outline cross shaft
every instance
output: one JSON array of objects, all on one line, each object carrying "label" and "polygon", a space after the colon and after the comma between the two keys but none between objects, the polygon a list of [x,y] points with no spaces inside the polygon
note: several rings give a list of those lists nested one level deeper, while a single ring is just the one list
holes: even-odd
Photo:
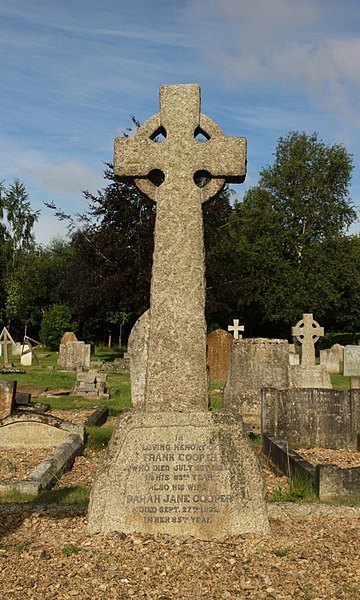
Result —
[{"label": "cross shaft", "polygon": [[[150,327],[145,399],[145,410],[207,410],[208,402],[206,367],[206,343],[204,257],[202,203],[222,187],[226,181],[243,181],[246,171],[246,141],[242,138],[226,138],[218,126],[200,112],[200,89],[196,84],[160,87],[160,114],[149,119],[139,130],[134,138],[118,138],[115,142],[114,166],[116,175],[125,178],[132,177],[140,189],[146,192],[157,204],[150,304]],[[196,172],[209,172],[213,179],[206,188],[199,188],[193,180]],[[158,188],[147,178],[153,169],[161,171],[165,178]],[[194,138],[200,130],[208,141],[202,142]],[[162,143],[153,141],[160,133],[166,135]]]}]

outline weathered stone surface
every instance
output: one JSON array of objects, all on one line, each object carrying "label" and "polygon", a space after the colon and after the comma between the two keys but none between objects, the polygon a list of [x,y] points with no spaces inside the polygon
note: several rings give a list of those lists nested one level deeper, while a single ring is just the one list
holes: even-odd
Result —
[{"label": "weathered stone surface", "polygon": [[331,348],[332,352],[337,353],[338,353],[339,361],[341,363],[343,363],[344,359],[344,346],[338,343],[335,343]]},{"label": "weathered stone surface", "polygon": [[27,412],[19,415],[12,415],[4,419],[0,425],[0,447],[37,448],[44,448],[57,446],[64,441],[69,434],[78,434],[83,440],[85,434],[83,426],[73,424],[50,415],[43,415]]},{"label": "weathered stone surface", "polygon": [[360,376],[360,346],[351,345],[347,345],[344,349],[344,365],[343,374],[350,377],[355,376],[355,377]]},{"label": "weathered stone surface", "polygon": [[59,348],[59,355],[58,362],[60,369],[70,371],[75,371],[80,368],[90,369],[90,360],[91,346],[82,341],[78,341],[76,342],[68,342],[65,344],[61,344]]},{"label": "weathered stone surface", "polygon": [[228,376],[224,390],[224,407],[240,414],[260,414],[260,391],[262,387],[273,387],[281,389],[289,387],[289,358],[288,341],[262,338],[250,338],[248,339],[241,339],[233,342]]},{"label": "weathered stone surface", "polygon": [[340,373],[340,360],[339,353],[337,349],[330,348],[328,349],[320,350],[320,365],[324,366],[328,373]]},{"label": "weathered stone surface", "polygon": [[135,323],[131,331],[128,341],[127,353],[130,363],[131,397],[133,408],[144,408],[145,404],[145,389],[148,354],[148,347],[150,328],[150,317],[148,309]]},{"label": "weathered stone surface", "polygon": [[[136,185],[151,197],[157,204],[150,305],[150,332],[145,401],[147,410],[161,410],[166,406],[168,410],[207,410],[208,392],[206,369],[206,329],[204,312],[205,298],[202,203],[222,188],[225,181],[232,182],[244,181],[246,170],[246,142],[244,138],[228,138],[212,120],[200,113],[200,89],[198,85],[176,85],[160,87],[160,113],[146,121],[133,138],[120,138],[115,141],[114,167],[118,177],[135,177]],[[194,183],[194,176],[205,171],[211,174],[212,180],[202,189]],[[146,177],[153,170],[161,171],[165,179],[158,188]],[[161,132],[165,138],[162,143],[155,143],[154,137]],[[199,131],[209,140],[205,143],[195,138]]]},{"label": "weathered stone surface", "polygon": [[262,412],[261,423],[262,431],[278,437],[282,442],[288,443],[291,448],[311,448],[315,447],[334,448],[350,448],[357,449],[357,438],[360,427],[360,390],[354,390],[347,392],[311,388],[313,389],[289,389],[285,390],[267,389],[262,389]]},{"label": "weathered stone surface", "polygon": [[139,413],[138,411],[121,416],[119,425],[110,442],[105,459],[92,492],[89,510],[89,529],[91,533],[116,531],[129,532],[163,533],[179,536],[192,536],[202,539],[214,539],[246,532],[268,533],[268,523],[264,499],[264,486],[257,459],[242,429],[242,419],[221,411],[190,413]]},{"label": "weathered stone surface", "polygon": [[321,365],[314,365],[306,366],[300,365],[294,365],[289,367],[289,387],[298,388],[312,388],[331,389],[332,387],[330,375],[325,366]]},{"label": "weathered stone surface", "polygon": [[319,325],[313,318],[313,313],[305,313],[302,318],[292,329],[292,335],[296,337],[297,341],[301,344],[301,365],[306,366],[315,365],[315,344],[324,333],[324,328],[319,326]]},{"label": "weathered stone surface", "polygon": [[232,338],[231,334],[221,329],[219,329],[210,333],[207,337],[207,360],[209,371],[209,377],[211,382],[218,381],[226,381],[229,368],[231,350]]},{"label": "weathered stone surface", "polygon": [[7,381],[1,380],[0,383],[0,421],[11,415],[15,407],[16,401],[16,382],[11,381]]},{"label": "weathered stone surface", "polygon": [[[226,138],[217,125],[200,113],[200,88],[194,85],[160,87],[160,114],[148,120],[133,138],[117,140],[115,144],[115,173],[122,178],[133,176],[138,187],[156,201],[157,205],[150,306],[149,338],[145,382],[140,384],[140,402],[145,407],[123,415],[109,445],[105,461],[91,495],[88,523],[90,532],[122,531],[194,536],[213,540],[230,534],[249,532],[267,533],[269,529],[265,506],[263,482],[257,460],[243,431],[241,419],[221,412],[208,412],[208,390],[206,364],[205,296],[202,203],[219,190],[226,181],[243,181],[246,172],[245,139]],[[211,181],[201,189],[195,184],[196,176],[203,176],[204,172],[210,173]],[[157,188],[147,176],[154,170],[162,173],[163,181]],[[165,137],[161,144],[153,141],[161,134]],[[207,142],[195,139],[202,133]]]},{"label": "weathered stone surface", "polygon": [[60,341],[60,345],[64,345],[69,342],[77,342],[78,340],[74,332],[65,332]]}]

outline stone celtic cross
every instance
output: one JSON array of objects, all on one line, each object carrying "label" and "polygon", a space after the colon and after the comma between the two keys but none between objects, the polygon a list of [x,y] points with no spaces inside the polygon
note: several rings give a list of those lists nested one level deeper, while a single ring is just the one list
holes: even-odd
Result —
[{"label": "stone celtic cross", "polygon": [[[246,172],[246,138],[226,137],[220,128],[209,118],[200,113],[200,86],[191,84],[160,87],[160,112],[145,122],[133,138],[119,138],[115,140],[114,169],[117,176],[123,179],[134,178],[136,185],[156,202],[156,223],[151,286],[149,346],[145,392],[145,410],[191,411],[207,410],[208,400],[206,368],[206,346],[204,256],[202,203],[221,189],[226,182],[243,182]],[[204,187],[198,187],[195,180],[198,175],[210,179]]]},{"label": "stone celtic cross", "polygon": [[306,366],[315,365],[315,344],[324,334],[324,328],[319,325],[313,318],[313,313],[305,313],[302,318],[292,329],[292,335],[302,344],[301,351],[301,365]]}]

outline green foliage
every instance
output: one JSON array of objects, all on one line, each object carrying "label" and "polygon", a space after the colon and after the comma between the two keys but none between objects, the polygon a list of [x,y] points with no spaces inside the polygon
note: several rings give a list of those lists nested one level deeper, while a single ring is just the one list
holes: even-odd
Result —
[{"label": "green foliage", "polygon": [[86,447],[96,449],[101,449],[107,446],[111,438],[113,431],[114,427],[86,427]]},{"label": "green foliage", "polygon": [[32,494],[24,493],[20,491],[14,487],[15,488],[11,488],[5,492],[0,492],[0,501],[3,502],[16,503],[29,502],[33,502],[37,497]]},{"label": "green foliage", "polygon": [[77,505],[86,504],[89,502],[90,494],[90,489],[83,486],[75,486],[71,487],[68,487],[57,489],[56,488],[51,490],[41,492],[35,501],[40,504],[49,504],[72,505]]},{"label": "green foliage", "polygon": [[268,334],[266,328],[288,337],[291,323],[298,321],[303,312],[311,312],[327,327],[337,321],[353,326],[360,317],[360,240],[357,236],[347,237],[345,233],[348,227],[357,217],[347,193],[353,166],[351,155],[340,145],[328,146],[317,139],[317,133],[310,136],[304,133],[291,132],[285,137],[280,139],[276,148],[274,164],[261,171],[258,186],[251,188],[245,193],[243,202],[235,204],[226,233],[224,263],[230,260],[233,267],[233,294],[236,299],[236,313],[244,319],[249,335]]},{"label": "green foliage", "polygon": [[46,311],[41,323],[40,336],[41,342],[53,350],[57,349],[59,346],[61,338],[66,331],[76,331],[77,326],[73,319],[71,311],[66,305],[59,304],[55,304]]},{"label": "green foliage", "polygon": [[287,485],[277,487],[267,501],[272,502],[300,502],[298,501],[312,502],[318,500],[318,498],[315,492],[313,482],[308,479],[296,477],[292,477],[289,481]]},{"label": "green foliage", "polygon": [[339,391],[348,391],[350,388],[350,377],[342,375],[343,374],[331,374],[330,376],[333,389]]},{"label": "green foliage", "polygon": [[273,550],[273,554],[278,557],[283,557],[287,556],[289,552],[289,548],[287,547],[283,547],[285,548],[281,548],[275,549]]},{"label": "green foliage", "polygon": [[62,552],[64,557],[69,557],[80,552],[81,548],[80,548],[77,546],[71,544],[63,548]]},{"label": "green foliage", "polygon": [[28,194],[23,183],[17,178],[13,182],[7,189],[4,187],[1,198],[2,202],[2,208],[5,214],[8,228],[8,232],[12,248],[12,267],[15,263],[18,250],[27,250],[34,247],[35,240],[34,235],[34,226],[38,219],[40,211],[32,212]]}]

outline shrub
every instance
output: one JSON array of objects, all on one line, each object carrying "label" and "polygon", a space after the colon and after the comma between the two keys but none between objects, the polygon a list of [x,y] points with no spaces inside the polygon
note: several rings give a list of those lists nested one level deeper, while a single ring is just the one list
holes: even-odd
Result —
[{"label": "shrub", "polygon": [[66,305],[58,304],[54,304],[48,309],[43,318],[41,323],[40,336],[41,342],[52,350],[57,350],[59,346],[61,338],[66,331],[75,331],[77,327],[76,323],[73,320],[70,310]]}]

